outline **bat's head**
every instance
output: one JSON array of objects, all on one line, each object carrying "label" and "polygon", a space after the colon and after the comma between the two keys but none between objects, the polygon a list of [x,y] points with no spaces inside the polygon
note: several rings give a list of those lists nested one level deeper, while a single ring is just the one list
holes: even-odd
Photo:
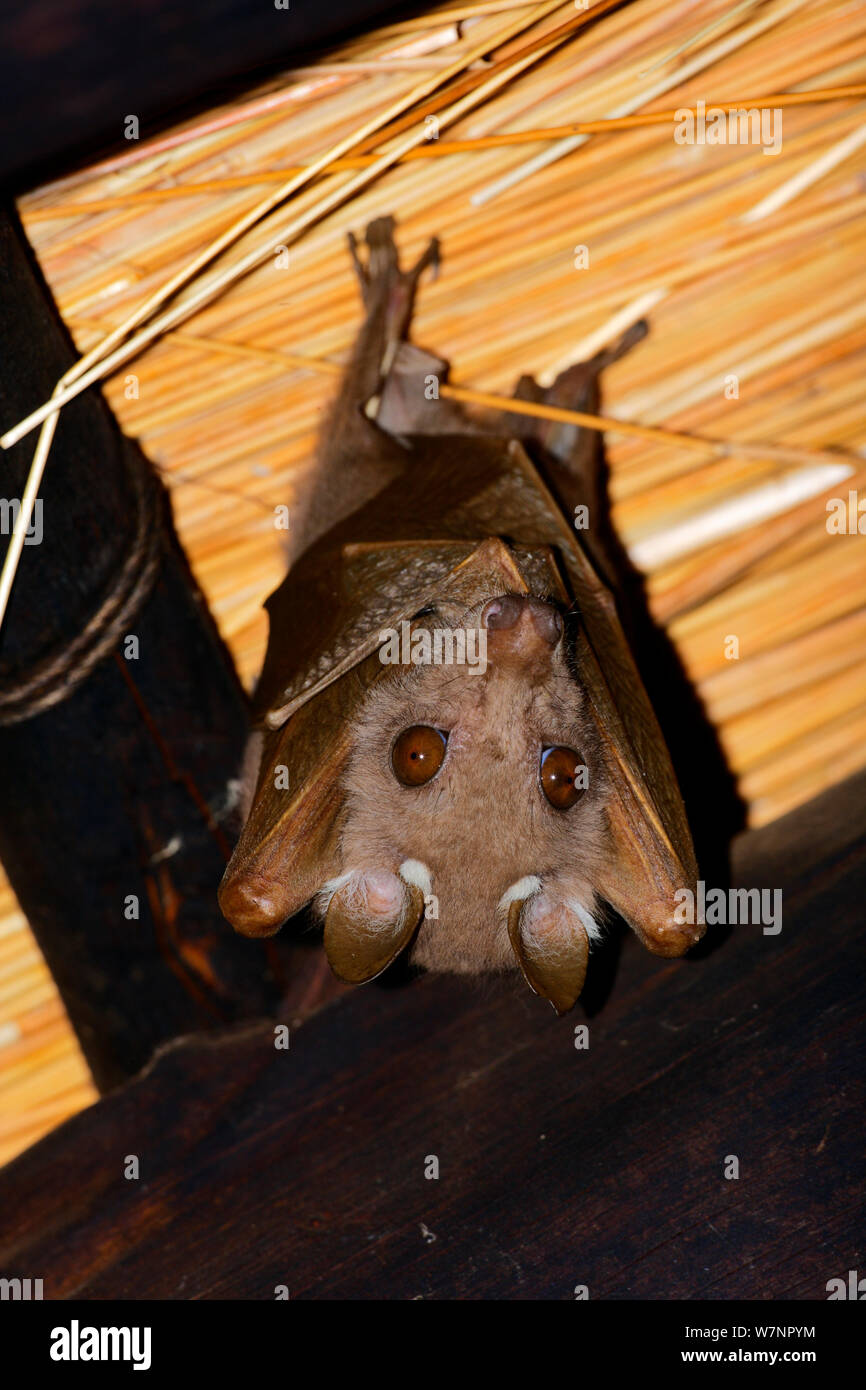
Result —
[{"label": "bat's head", "polygon": [[564,618],[553,604],[528,595],[500,594],[464,610],[444,604],[387,637],[379,655],[394,668],[370,689],[352,732],[353,745],[344,780],[345,797],[340,846],[343,873],[327,884],[318,901],[325,913],[325,942],[332,965],[345,979],[368,979],[408,945],[412,962],[434,970],[474,973],[520,966],[532,986],[562,1010],[572,1005],[582,985],[590,939],[597,934],[594,882],[605,843],[604,778],[598,740],[584,694],[569,665]]}]

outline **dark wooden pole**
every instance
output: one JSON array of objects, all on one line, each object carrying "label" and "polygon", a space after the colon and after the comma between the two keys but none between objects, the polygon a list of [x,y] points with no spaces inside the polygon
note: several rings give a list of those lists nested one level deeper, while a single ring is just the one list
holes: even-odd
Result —
[{"label": "dark wooden pole", "polygon": [[[241,759],[248,718],[243,693],[174,533],[166,493],[137,445],[124,437],[102,397],[91,389],[62,412],[40,495],[42,541],[25,546],[0,645],[0,857],[56,980],[99,1086],[107,1087],[137,1072],[160,1042],[185,1032],[273,1010],[281,995],[279,958],[288,949],[239,940],[219,917],[215,895],[229,847],[231,784]],[[76,356],[18,224],[11,213],[0,217],[0,419],[5,429],[45,398]],[[0,497],[8,504],[21,497],[36,435],[0,458]],[[6,505],[0,521],[8,532],[13,507]]]}]

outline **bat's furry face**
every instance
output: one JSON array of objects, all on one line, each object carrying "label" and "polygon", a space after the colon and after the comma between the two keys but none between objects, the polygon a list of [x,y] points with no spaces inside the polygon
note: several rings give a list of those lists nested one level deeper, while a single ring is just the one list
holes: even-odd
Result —
[{"label": "bat's furry face", "polygon": [[465,612],[444,606],[416,622],[413,629],[471,632],[479,641],[466,649],[487,655],[484,662],[402,664],[371,689],[354,733],[354,746],[345,781],[346,796],[341,846],[343,874],[326,888],[323,907],[339,893],[349,933],[354,916],[368,933],[409,908],[406,883],[422,891],[426,907],[416,932],[410,923],[412,962],[434,969],[473,973],[527,964],[514,940],[516,914],[522,911],[520,931],[525,945],[545,955],[584,949],[595,932],[594,870],[605,850],[604,785],[599,749],[582,690],[569,669],[562,618],[554,607],[538,599],[502,594]]}]

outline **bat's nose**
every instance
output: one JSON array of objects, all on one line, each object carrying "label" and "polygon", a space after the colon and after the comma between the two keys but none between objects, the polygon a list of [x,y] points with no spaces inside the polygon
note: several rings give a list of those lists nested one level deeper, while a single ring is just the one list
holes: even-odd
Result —
[{"label": "bat's nose", "polygon": [[489,600],[482,611],[481,623],[489,632],[488,642],[495,652],[527,655],[548,653],[559,642],[563,629],[562,617],[554,607],[536,598],[519,595],[505,595]]}]

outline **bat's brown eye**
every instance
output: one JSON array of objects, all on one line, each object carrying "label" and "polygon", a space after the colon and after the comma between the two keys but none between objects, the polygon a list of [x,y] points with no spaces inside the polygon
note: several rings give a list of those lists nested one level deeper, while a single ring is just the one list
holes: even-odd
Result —
[{"label": "bat's brown eye", "polygon": [[586,788],[587,772],[580,755],[572,749],[560,745],[543,750],[541,758],[540,773],[541,786],[548,801],[556,810],[567,810],[579,800]]},{"label": "bat's brown eye", "polygon": [[443,762],[447,744],[447,736],[433,726],[417,725],[406,729],[397,738],[393,746],[391,756],[392,767],[397,780],[405,786],[414,787],[422,785],[431,780],[439,770]]}]

